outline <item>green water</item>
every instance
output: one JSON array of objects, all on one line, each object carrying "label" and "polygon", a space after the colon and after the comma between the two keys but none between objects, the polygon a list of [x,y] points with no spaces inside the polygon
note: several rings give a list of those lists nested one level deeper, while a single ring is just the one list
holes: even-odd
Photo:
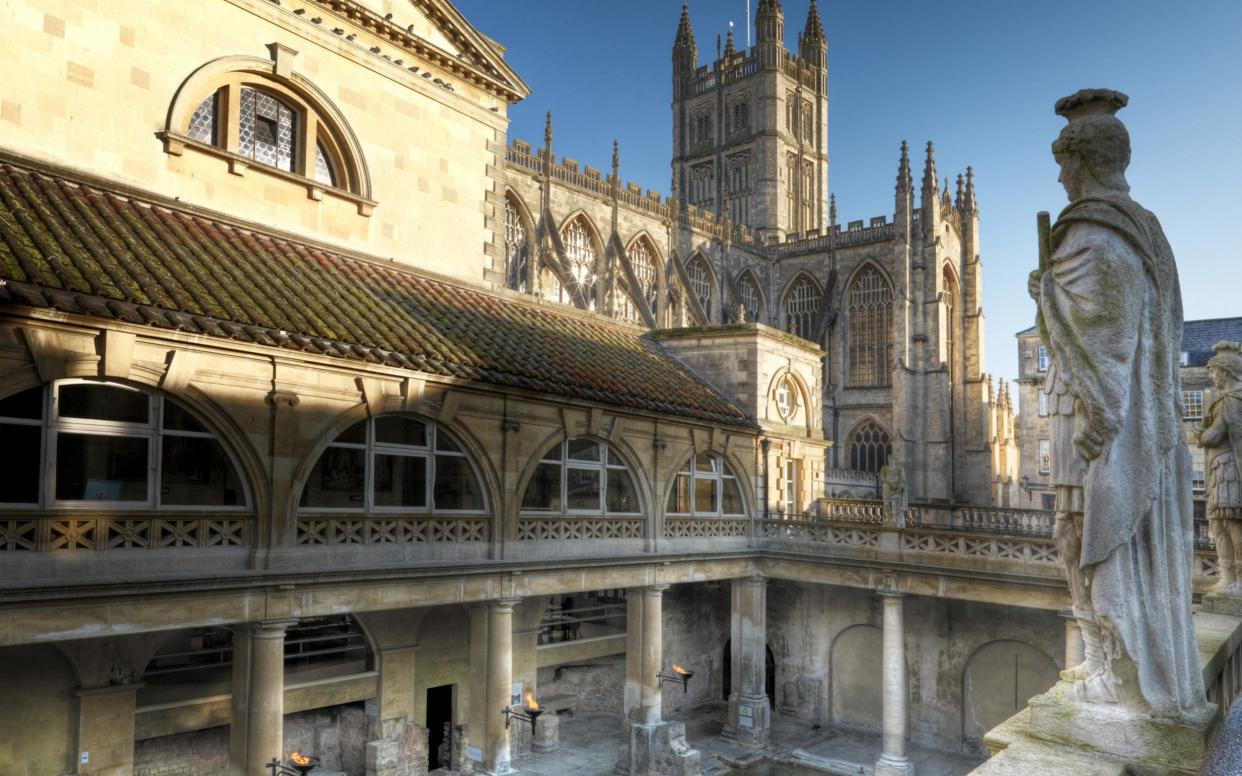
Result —
[{"label": "green water", "polygon": [[774,763],[765,761],[752,764],[744,768],[729,771],[728,776],[823,776],[825,772],[792,765]]}]

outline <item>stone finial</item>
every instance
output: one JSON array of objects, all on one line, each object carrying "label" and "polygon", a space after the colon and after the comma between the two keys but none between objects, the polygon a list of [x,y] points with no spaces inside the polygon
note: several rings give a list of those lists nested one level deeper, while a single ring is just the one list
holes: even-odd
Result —
[{"label": "stone finial", "polygon": [[727,57],[734,55],[736,53],[736,49],[732,27],[734,22],[730,21],[730,27],[728,31],[725,45],[724,54]]},{"label": "stone finial", "polygon": [[683,3],[682,11],[678,28],[675,39],[674,48],[678,47],[694,49],[696,46],[688,9],[688,3]]},{"label": "stone finial", "polygon": [[935,193],[937,188],[937,173],[935,163],[934,150],[934,146],[933,142],[929,140],[926,146],[926,158],[922,186],[924,194]]},{"label": "stone finial", "polygon": [[553,137],[551,112],[549,110],[546,114],[544,136],[545,146],[551,148]]},{"label": "stone finial", "polygon": [[808,43],[822,43],[826,39],[816,0],[812,0],[809,10],[805,29],[803,34],[804,39]]},{"label": "stone finial", "polygon": [[956,179],[956,185],[955,204],[956,208],[960,210],[964,208],[965,198],[964,192],[965,186],[964,176],[959,173]]},{"label": "stone finial", "polygon": [[912,187],[912,176],[909,161],[909,153],[908,144],[904,139],[901,143],[899,166],[897,177],[897,189],[900,191],[909,191]]},{"label": "stone finial", "polygon": [[973,168],[969,165],[966,170],[965,203],[966,210],[970,212],[975,212],[977,208],[976,194],[974,184]]},{"label": "stone finial", "polygon": [[829,223],[830,227],[837,225],[837,208],[835,194],[836,193],[830,194]]},{"label": "stone finial", "polygon": [[619,143],[615,138],[613,143],[612,164],[612,172],[614,179],[619,179]]}]

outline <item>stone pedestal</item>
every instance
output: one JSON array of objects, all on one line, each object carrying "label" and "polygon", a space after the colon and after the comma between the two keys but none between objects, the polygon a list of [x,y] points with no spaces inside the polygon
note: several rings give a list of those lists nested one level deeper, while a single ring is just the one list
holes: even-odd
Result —
[{"label": "stone pedestal", "polygon": [[1202,596],[1201,605],[1201,611],[1216,614],[1221,614],[1238,617],[1242,617],[1242,596],[1230,595],[1215,593],[1207,593]]},{"label": "stone pedestal", "polygon": [[426,776],[428,763],[428,732],[426,728],[414,725],[403,719],[383,722],[383,737],[367,742],[365,752],[366,776]]},{"label": "stone pedestal", "polygon": [[700,776],[700,752],[689,747],[685,739],[685,725],[679,722],[664,722],[653,724],[627,721],[625,758],[618,768],[618,772],[636,776]]},{"label": "stone pedestal", "polygon": [[532,746],[533,751],[537,753],[544,753],[556,750],[559,746],[559,717],[554,713],[548,713],[540,717],[537,721],[535,728]]}]

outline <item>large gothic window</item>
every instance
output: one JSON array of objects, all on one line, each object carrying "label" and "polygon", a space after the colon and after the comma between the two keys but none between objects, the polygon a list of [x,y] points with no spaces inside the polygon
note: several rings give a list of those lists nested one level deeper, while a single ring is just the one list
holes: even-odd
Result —
[{"label": "large gothic window", "polygon": [[820,291],[810,278],[800,275],[787,294],[785,306],[786,331],[804,339],[814,340],[815,335],[814,328],[820,301]]},{"label": "large gothic window", "polygon": [[216,434],[190,410],[168,396],[119,384],[82,380],[65,380],[27,390],[0,401],[0,507],[27,507],[111,509],[246,509],[249,496],[232,458]]},{"label": "large gothic window", "polygon": [[881,386],[891,384],[891,360],[892,290],[887,280],[876,267],[868,265],[856,277],[847,292],[849,317],[848,334],[849,386]]},{"label": "large gothic window", "polygon": [[687,514],[711,516],[740,516],[745,514],[745,507],[737,475],[729,465],[718,455],[703,453],[693,457],[677,472],[668,499],[666,511],[670,514]]},{"label": "large gothic window", "polygon": [[946,264],[943,272],[945,316],[944,333],[946,363],[950,381],[954,380],[956,374],[957,336],[958,287],[951,271]]},{"label": "large gothic window", "polygon": [[892,455],[892,446],[889,434],[873,421],[867,420],[855,429],[851,435],[848,447],[850,464],[850,469],[878,473]]},{"label": "large gothic window", "polygon": [[[569,276],[569,282],[576,288],[582,289],[588,301],[589,309],[595,309],[596,252],[590,229],[583,217],[579,216],[565,226],[561,234],[567,264],[565,268]],[[560,288],[560,302],[572,303],[572,296],[570,289]]]},{"label": "large gothic window", "polygon": [[763,318],[762,296],[751,272],[745,272],[738,278],[737,287],[739,302],[744,308],[745,320],[753,322],[761,322]]},{"label": "large gothic window", "polygon": [[312,470],[301,495],[301,508],[311,510],[342,510],[385,513],[462,512],[481,512],[485,510],[484,494],[476,471],[460,444],[436,424],[405,415],[391,414],[360,421],[339,434],[326,448]]},{"label": "large gothic window", "polygon": [[506,286],[511,289],[519,291],[527,291],[527,281],[529,250],[526,227],[521,213],[510,199],[506,198],[505,219],[505,240],[506,262],[505,268]]},{"label": "large gothic window", "polygon": [[521,510],[528,513],[596,514],[641,514],[641,506],[634,478],[624,460],[605,444],[591,439],[578,437],[558,444],[546,453],[540,461],[524,493]]},{"label": "large gothic window", "polygon": [[700,256],[696,256],[685,266],[692,292],[698,300],[709,322],[712,320],[712,288],[711,275],[704,259]]},{"label": "large gothic window", "polygon": [[[645,238],[641,238],[634,241],[627,250],[627,256],[639,287],[635,290],[646,302],[653,315],[657,314],[658,286],[656,264],[653,251]],[[642,318],[633,302],[627,296],[625,302],[632,310],[632,317],[628,313],[623,316],[637,323],[643,323]]]}]

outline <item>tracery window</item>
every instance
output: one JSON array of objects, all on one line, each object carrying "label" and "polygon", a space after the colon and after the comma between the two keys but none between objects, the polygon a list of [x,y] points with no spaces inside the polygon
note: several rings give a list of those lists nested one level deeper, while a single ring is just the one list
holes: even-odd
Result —
[{"label": "tracery window", "polygon": [[641,514],[641,505],[634,478],[624,460],[606,444],[588,438],[576,437],[556,445],[543,456],[526,488],[521,507],[523,512],[580,514]]},{"label": "tracery window", "polygon": [[217,436],[187,408],[166,395],[103,381],[63,380],[16,394],[0,401],[0,506],[112,509],[179,508],[245,509],[249,504],[248,494],[233,459]]},{"label": "tracery window", "polygon": [[808,230],[814,228],[815,222],[815,210],[816,192],[814,166],[811,161],[804,161],[803,165],[802,186],[801,194],[802,198],[802,230]]},{"label": "tracery window", "polygon": [[696,256],[685,266],[692,292],[698,300],[708,320],[712,320],[712,293],[710,272],[701,256]]},{"label": "tracery window", "polygon": [[735,223],[742,224],[748,223],[749,217],[750,191],[750,154],[746,152],[733,155],[727,159],[726,182],[730,217]]},{"label": "tracery window", "polygon": [[786,323],[786,331],[804,339],[813,340],[815,336],[814,327],[819,308],[820,296],[819,288],[804,274],[794,284],[787,295],[785,315]]},{"label": "tracery window", "polygon": [[797,159],[795,155],[789,153],[786,160],[786,185],[787,217],[792,231],[799,231],[799,214],[797,207],[796,190],[798,186]]},{"label": "tracery window", "polygon": [[868,266],[860,272],[851,285],[848,292],[849,327],[848,334],[849,368],[849,385],[854,386],[888,385],[891,380],[891,341],[892,291],[888,282],[876,267]]},{"label": "tracery window", "polygon": [[950,381],[954,380],[957,372],[956,366],[957,322],[958,294],[957,285],[947,265],[943,272],[945,316],[945,348],[947,368]]},{"label": "tracery window", "polygon": [[763,313],[760,292],[750,272],[746,272],[738,279],[737,288],[740,302],[744,308],[747,321],[755,322],[761,321]]},{"label": "tracery window", "polygon": [[851,435],[849,444],[850,468],[875,473],[880,471],[892,455],[892,447],[890,434],[873,421],[867,420],[857,427]]},{"label": "tracery window", "polygon": [[658,297],[658,279],[654,254],[648,242],[644,239],[638,239],[633,242],[627,250],[627,255],[635,277],[638,282],[637,292],[644,298],[653,314],[656,314]]},{"label": "tracery window", "polygon": [[505,269],[506,285],[510,290],[527,291],[527,279],[529,250],[526,228],[521,214],[510,199],[506,198],[505,217],[505,242],[506,262]]},{"label": "tracery window", "polygon": [[[574,288],[583,290],[588,301],[588,309],[595,309],[596,251],[590,232],[582,217],[578,217],[565,226],[561,234],[567,262],[566,269],[569,275],[569,281]],[[560,302],[572,303],[571,289],[560,288]]]},{"label": "tracery window", "polygon": [[694,455],[677,473],[668,498],[666,510],[669,514],[719,516],[744,516],[746,511],[737,475],[722,457],[707,453]]},{"label": "tracery window", "polygon": [[459,443],[436,424],[407,415],[390,414],[359,421],[336,436],[323,452],[312,470],[302,493],[300,505],[303,509],[369,512],[481,512],[485,510],[485,498],[476,470]]}]

